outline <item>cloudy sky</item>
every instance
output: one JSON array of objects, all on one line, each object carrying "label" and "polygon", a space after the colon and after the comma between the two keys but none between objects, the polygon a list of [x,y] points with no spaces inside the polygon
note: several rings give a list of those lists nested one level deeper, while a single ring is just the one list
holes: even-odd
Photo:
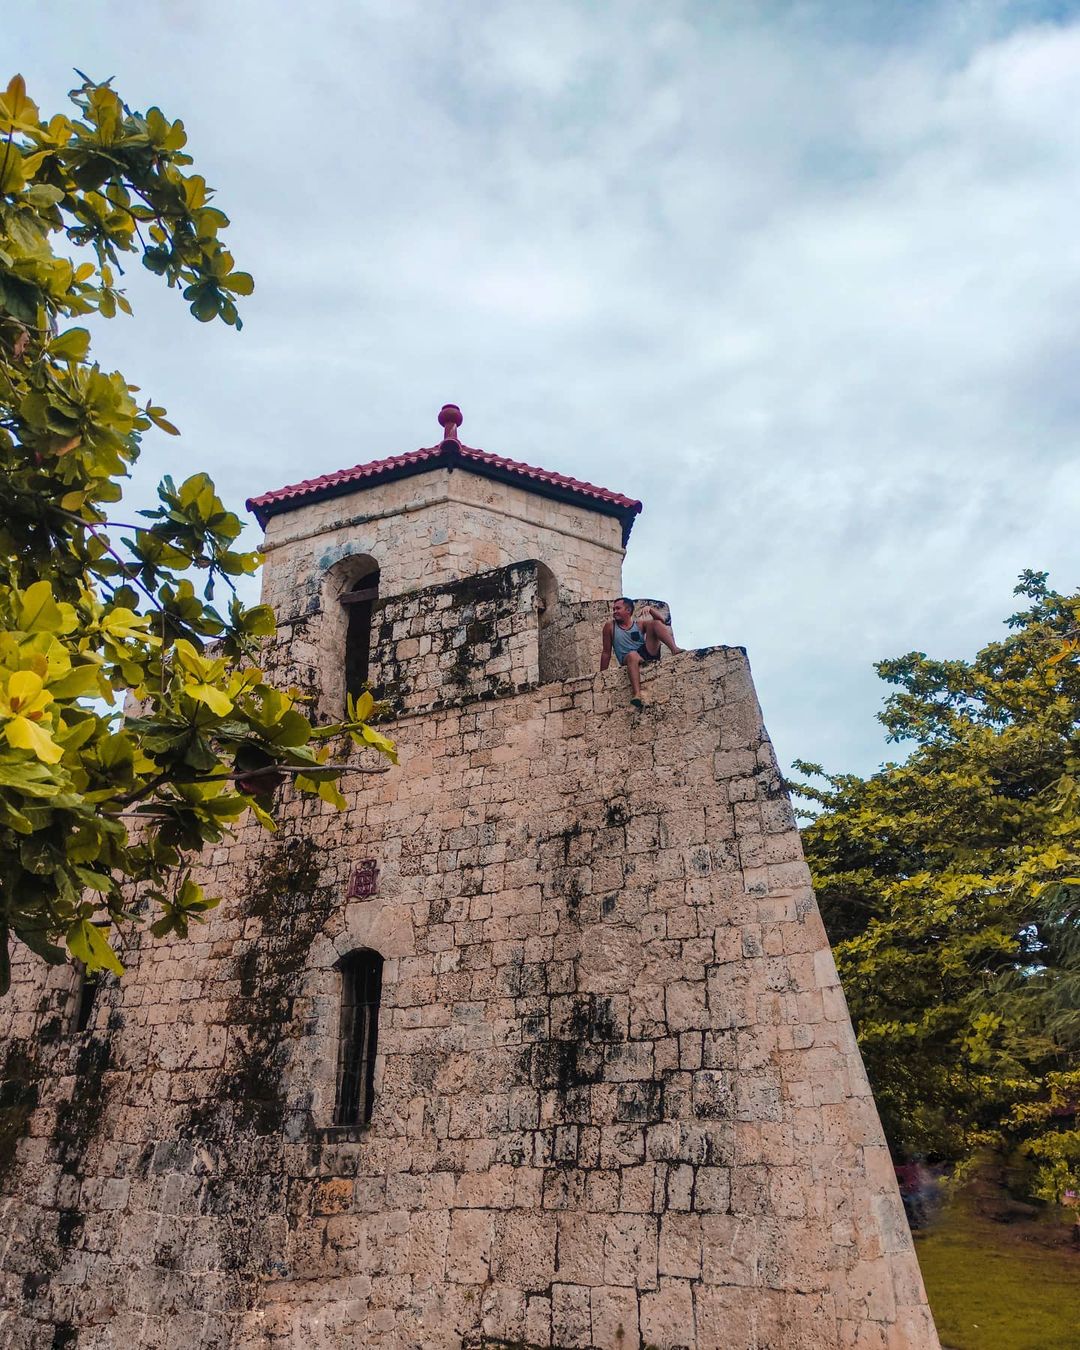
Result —
[{"label": "cloudy sky", "polygon": [[998,633],[1020,568],[1048,569],[1060,589],[1076,587],[1080,490],[1080,4],[909,0],[548,0],[544,1],[328,0],[303,7],[280,0],[145,0],[142,5],[41,0],[6,16],[4,51],[46,113],[60,110],[75,67],[114,82],[128,103],[185,119],[198,168],[217,189],[238,263],[257,277],[242,333],[199,325],[139,267],[128,276],[137,319],[105,326],[96,350],[166,405],[185,436],[150,440],[131,494],[148,495],[158,474],[209,468],[231,502],[289,481],[434,442],[439,405],[459,402],[465,442],[591,480],[644,500],[624,571],[627,590],[669,599],[683,644],[745,644],[778,753],[863,772],[894,754],[874,719],[884,691],[872,661],[913,649],[964,656]]}]

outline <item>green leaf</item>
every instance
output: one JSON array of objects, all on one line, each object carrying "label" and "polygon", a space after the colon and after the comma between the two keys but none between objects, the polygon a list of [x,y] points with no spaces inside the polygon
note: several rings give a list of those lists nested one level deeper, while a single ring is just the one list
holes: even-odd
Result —
[{"label": "green leaf", "polygon": [[165,275],[170,265],[172,255],[169,249],[158,246],[150,246],[143,251],[142,264],[149,270],[158,275]]},{"label": "green leaf", "polygon": [[90,695],[100,695],[101,668],[95,664],[75,666],[68,674],[60,679],[50,682],[48,688],[54,698],[63,700],[74,699]]},{"label": "green leaf", "polygon": [[273,609],[267,605],[258,605],[244,610],[240,619],[240,625],[244,633],[253,637],[267,637],[274,636],[276,632],[276,623]]},{"label": "green leaf", "polygon": [[255,798],[250,798],[250,808],[259,823],[270,832],[276,832],[277,828],[277,824],[272,815],[261,806]]},{"label": "green leaf", "polygon": [[192,291],[190,309],[192,314],[202,322],[209,322],[218,316],[220,308],[220,294],[215,287],[188,288]]},{"label": "green leaf", "polygon": [[206,682],[192,681],[184,685],[184,689],[188,696],[203,704],[218,716],[225,716],[233,709],[232,701],[221,688]]},{"label": "green leaf", "polygon": [[165,418],[163,408],[159,408],[148,405],[146,409],[147,414],[156,426],[165,431],[170,435],[177,436],[181,434],[177,427]]},{"label": "green leaf", "polygon": [[42,211],[47,211],[64,200],[64,192],[58,187],[43,183],[35,183],[25,192],[25,201],[30,205]]},{"label": "green leaf", "polygon": [[18,626],[25,632],[67,633],[73,631],[77,623],[77,617],[71,605],[59,605],[54,598],[51,582],[43,579],[32,584],[22,594],[18,615]]},{"label": "green leaf", "polygon": [[27,750],[43,763],[56,764],[62,759],[63,752],[53,739],[49,728],[41,723],[25,716],[17,715],[9,719],[3,729],[3,734],[12,748]]},{"label": "green leaf", "polygon": [[332,805],[339,810],[346,810],[348,805],[347,800],[333,781],[326,781],[318,783],[317,794],[324,801]]},{"label": "green leaf", "polygon": [[305,745],[311,737],[311,722],[305,717],[293,709],[282,714],[279,720],[268,729],[267,738],[275,745],[283,747],[297,747]]},{"label": "green leaf", "polygon": [[360,734],[364,742],[374,747],[396,764],[398,760],[396,748],[391,740],[367,725],[361,729]]},{"label": "green leaf", "polygon": [[71,328],[49,342],[47,349],[49,354],[55,361],[82,362],[86,360],[89,351],[90,335],[89,331],[83,328]]},{"label": "green leaf", "polygon": [[124,968],[98,926],[91,922],[84,916],[74,922],[67,931],[66,940],[68,949],[75,958],[83,962],[88,971],[106,969],[118,975],[124,974]]},{"label": "green leaf", "polygon": [[16,927],[15,932],[16,937],[38,956],[49,964],[55,965],[62,964],[66,958],[65,951],[51,941],[44,929],[37,927],[21,926]]},{"label": "green leaf", "polygon": [[215,499],[211,479],[204,473],[198,473],[187,478],[181,485],[177,494],[181,507],[188,508],[202,504],[211,504]]},{"label": "green leaf", "polygon": [[6,89],[0,97],[0,133],[35,131],[39,121],[39,113],[37,107],[27,94],[24,78],[17,73],[10,80]]},{"label": "green leaf", "polygon": [[15,788],[23,794],[45,798],[58,795],[62,789],[54,776],[54,771],[40,762],[22,759],[17,760],[0,757],[0,788],[4,787]]},{"label": "green leaf", "polygon": [[0,153],[0,194],[15,195],[22,191],[26,182],[24,174],[22,154],[17,147],[13,147],[9,153]]}]

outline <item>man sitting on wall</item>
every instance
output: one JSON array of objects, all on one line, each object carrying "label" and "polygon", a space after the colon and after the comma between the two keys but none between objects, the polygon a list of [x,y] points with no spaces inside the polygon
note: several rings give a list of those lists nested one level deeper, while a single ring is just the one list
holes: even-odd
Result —
[{"label": "man sitting on wall", "polygon": [[641,691],[641,665],[660,661],[662,644],[675,654],[682,650],[675,645],[672,629],[653,605],[643,605],[641,620],[634,620],[634,601],[627,597],[619,597],[613,603],[612,618],[603,625],[603,643],[600,670],[608,669],[613,651],[619,663],[627,668],[632,692],[631,704],[639,710],[645,706]]}]

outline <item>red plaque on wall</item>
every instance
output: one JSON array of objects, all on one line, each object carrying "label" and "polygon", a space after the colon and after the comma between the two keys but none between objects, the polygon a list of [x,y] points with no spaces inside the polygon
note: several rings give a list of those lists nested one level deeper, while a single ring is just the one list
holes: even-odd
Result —
[{"label": "red plaque on wall", "polygon": [[347,899],[361,899],[368,898],[374,895],[377,888],[379,870],[375,859],[363,859],[357,864],[352,873],[346,895]]}]

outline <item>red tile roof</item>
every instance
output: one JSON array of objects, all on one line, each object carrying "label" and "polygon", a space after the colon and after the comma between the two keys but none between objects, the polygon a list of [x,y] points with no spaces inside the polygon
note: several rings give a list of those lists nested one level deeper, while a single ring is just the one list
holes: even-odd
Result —
[{"label": "red tile roof", "polygon": [[313,502],[339,496],[383,482],[444,466],[460,468],[489,478],[518,484],[541,495],[584,506],[622,520],[624,545],[636,516],[642,509],[641,502],[623,495],[565,475],[535,467],[461,444],[455,439],[447,439],[440,444],[404,454],[370,462],[277,489],[247,500],[247,507],[264,527],[271,517]]}]

